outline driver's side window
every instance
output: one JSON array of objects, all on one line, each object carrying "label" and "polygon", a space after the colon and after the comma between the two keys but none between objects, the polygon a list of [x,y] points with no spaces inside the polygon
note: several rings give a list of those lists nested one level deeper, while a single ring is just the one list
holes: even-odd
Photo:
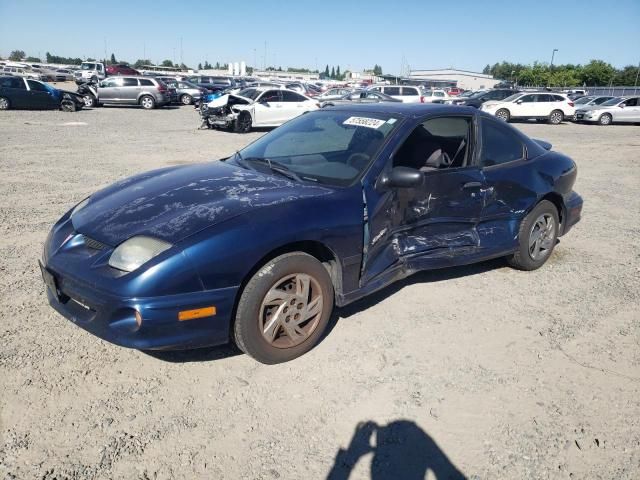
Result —
[{"label": "driver's side window", "polygon": [[453,168],[465,167],[470,164],[471,117],[454,116],[456,117],[439,117],[428,120],[417,126],[409,136],[394,156],[393,167],[401,166],[413,168],[425,172]]}]

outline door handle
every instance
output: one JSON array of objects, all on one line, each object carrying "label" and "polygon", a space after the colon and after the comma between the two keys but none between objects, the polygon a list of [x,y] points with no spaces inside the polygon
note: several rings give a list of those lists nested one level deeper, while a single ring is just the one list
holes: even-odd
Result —
[{"label": "door handle", "polygon": [[469,181],[471,182],[467,182],[462,185],[462,189],[467,189],[480,188],[482,187],[482,183],[477,181]]}]

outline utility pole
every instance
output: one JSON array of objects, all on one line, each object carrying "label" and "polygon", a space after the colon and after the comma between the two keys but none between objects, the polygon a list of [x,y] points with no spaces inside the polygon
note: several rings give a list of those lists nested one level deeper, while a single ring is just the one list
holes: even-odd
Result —
[{"label": "utility pole", "polygon": [[264,59],[263,70],[266,70],[267,66],[267,42],[265,39],[264,46]]},{"label": "utility pole", "polygon": [[147,41],[143,42],[143,55],[142,59],[145,60],[146,60],[146,42]]},{"label": "utility pole", "polygon": [[554,59],[555,53],[559,50],[557,49],[553,49],[552,54],[550,66],[550,70],[552,70],[553,66]]},{"label": "utility pole", "polygon": [[634,94],[636,94],[636,88],[638,83],[638,79],[640,75],[640,63],[639,61],[638,68],[638,69],[636,77],[634,84]]},{"label": "utility pole", "polygon": [[184,38],[180,37],[180,63],[182,66],[183,62],[183,39]]}]

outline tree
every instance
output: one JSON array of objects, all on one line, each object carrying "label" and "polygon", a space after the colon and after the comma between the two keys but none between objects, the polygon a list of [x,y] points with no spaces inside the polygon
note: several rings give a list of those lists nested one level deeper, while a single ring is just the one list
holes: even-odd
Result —
[{"label": "tree", "polygon": [[331,75],[330,74],[329,67],[327,63],[324,73],[326,79],[327,78]]},{"label": "tree", "polygon": [[336,77],[335,67],[332,67],[330,77],[331,79],[335,79]]},{"label": "tree", "polygon": [[208,69],[212,69],[214,67],[207,61],[205,61],[205,63],[203,67],[203,69],[208,70]]},{"label": "tree", "polygon": [[203,63],[198,63],[198,70],[202,70],[203,69],[202,64]]},{"label": "tree", "polygon": [[189,67],[185,64],[184,63],[180,63],[179,68],[182,70],[189,70]]},{"label": "tree", "polygon": [[166,67],[172,67],[174,66],[172,61],[167,59],[166,59],[162,61],[161,66]]},{"label": "tree", "polygon": [[152,64],[151,60],[147,59],[139,59],[133,64],[134,68],[140,68],[146,65],[148,65]]},{"label": "tree", "polygon": [[340,71],[340,66],[337,66],[336,72],[335,76],[336,74],[336,79],[341,80],[342,80],[342,77]]},{"label": "tree", "polygon": [[488,64],[483,68],[482,73],[487,75],[490,74],[491,70],[491,66]]},{"label": "tree", "polygon": [[110,63],[112,64],[116,64],[117,62],[116,58],[114,54],[115,53],[112,53],[110,59]]},{"label": "tree", "polygon": [[218,62],[216,62],[215,67],[215,69],[220,69],[220,63]]},{"label": "tree", "polygon": [[616,73],[614,67],[607,63],[601,60],[591,60],[591,62],[583,67],[580,76],[580,81],[588,86],[604,85],[608,85]]},{"label": "tree", "polygon": [[23,59],[26,55],[24,51],[20,50],[15,50],[11,52],[9,56],[9,60],[15,61],[19,61]]},{"label": "tree", "polygon": [[381,65],[375,64],[373,68],[373,74],[376,76],[381,76],[383,73]]},{"label": "tree", "polygon": [[617,70],[614,82],[615,85],[624,86],[634,86],[635,82],[638,77],[638,73],[640,70],[640,66],[636,65],[629,65],[618,71]]},{"label": "tree", "polygon": [[40,58],[31,56],[28,56],[26,59],[27,62],[35,62],[40,63],[42,62]]}]

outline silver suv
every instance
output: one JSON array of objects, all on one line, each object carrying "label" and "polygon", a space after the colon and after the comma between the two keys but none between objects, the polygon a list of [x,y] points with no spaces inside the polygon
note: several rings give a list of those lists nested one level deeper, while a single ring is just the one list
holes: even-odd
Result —
[{"label": "silver suv", "polygon": [[171,100],[169,88],[163,81],[153,77],[133,76],[116,76],[109,77],[100,83],[97,90],[97,100],[99,105],[106,104],[116,104],[139,105],[146,109],[150,109],[169,104]]}]

